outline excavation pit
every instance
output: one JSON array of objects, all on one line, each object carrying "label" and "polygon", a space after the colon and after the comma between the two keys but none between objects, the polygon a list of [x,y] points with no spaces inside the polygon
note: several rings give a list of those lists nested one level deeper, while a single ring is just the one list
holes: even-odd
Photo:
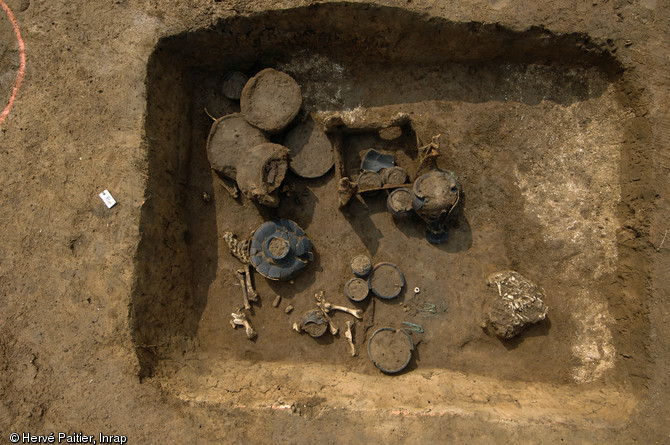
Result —
[{"label": "excavation pit", "polygon": [[[147,199],[142,212],[131,325],[142,373],[180,399],[232,406],[265,407],[317,396],[325,408],[431,410],[442,415],[484,411],[495,417],[580,422],[585,419],[616,423],[633,410],[642,390],[643,361],[620,359],[648,336],[647,320],[629,307],[644,297],[644,283],[631,272],[632,264],[644,264],[645,258],[620,243],[634,148],[627,141],[632,116],[620,93],[625,78],[615,58],[581,35],[555,35],[539,28],[517,32],[491,25],[452,22],[392,8],[337,3],[226,19],[209,29],[193,30],[161,40],[148,63],[146,137],[149,168]],[[318,111],[346,111],[352,119],[369,110],[382,114],[409,113],[413,135],[404,129],[391,137],[374,133],[348,134],[343,140],[350,174],[360,163],[360,153],[372,147],[396,154],[396,163],[412,174],[417,167],[415,136],[425,143],[441,134],[439,166],[458,175],[463,197],[448,221],[449,239],[436,247],[425,240],[425,224],[415,217],[395,221],[386,208],[386,194],[355,201],[338,211],[336,172],[307,180],[288,172],[280,206],[275,210],[256,205],[243,197],[233,200],[207,162],[206,143],[212,118],[240,112],[239,103],[223,95],[224,74],[237,70],[251,77],[266,67],[289,73],[302,88],[303,106],[299,119]],[[362,303],[360,307],[375,313],[356,326],[358,351],[376,328],[409,322],[421,325],[424,333],[412,333],[416,348],[408,368],[396,377],[382,375],[363,353],[351,358],[345,337],[296,335],[290,326],[315,305],[314,294],[322,289],[330,303],[351,306],[342,289],[352,275],[349,264],[353,252],[367,252],[374,263],[389,261],[401,267],[407,284],[397,299]],[[244,238],[267,219],[289,218],[303,228],[315,247],[315,260],[291,283],[271,282],[255,274],[255,284],[261,299],[248,317],[259,335],[252,341],[229,325],[230,314],[241,307],[241,291],[234,271],[240,267],[221,237],[228,230]],[[543,288],[549,316],[511,341],[502,341],[482,329],[484,303],[491,296],[486,279],[493,271],[516,269]],[[332,317],[342,330],[350,316],[337,312]],[[276,294],[283,298],[280,308],[271,307]],[[403,382],[388,390],[390,378]],[[296,309],[288,315],[284,309],[289,303]],[[420,294],[405,291],[419,286]]]}]

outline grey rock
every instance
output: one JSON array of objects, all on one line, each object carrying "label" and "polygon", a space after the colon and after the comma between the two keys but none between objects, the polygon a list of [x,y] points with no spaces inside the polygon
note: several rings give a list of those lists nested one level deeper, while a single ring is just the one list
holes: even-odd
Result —
[{"label": "grey rock", "polygon": [[515,271],[503,271],[491,275],[488,279],[488,285],[495,291],[495,295],[489,303],[486,312],[485,327],[500,338],[508,339],[517,335],[528,326],[545,319],[548,312],[548,308],[543,301],[544,296],[541,290],[532,282]]}]

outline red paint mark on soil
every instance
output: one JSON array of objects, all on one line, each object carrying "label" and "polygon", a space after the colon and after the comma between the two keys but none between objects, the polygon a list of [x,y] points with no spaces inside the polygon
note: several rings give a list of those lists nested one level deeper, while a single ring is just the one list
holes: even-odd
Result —
[{"label": "red paint mark on soil", "polygon": [[20,55],[20,65],[16,81],[9,102],[0,115],[0,124],[5,120],[13,104],[24,76],[25,68],[25,46],[16,20],[12,12],[3,0],[0,0],[0,5],[7,15],[12,25],[19,45]]}]

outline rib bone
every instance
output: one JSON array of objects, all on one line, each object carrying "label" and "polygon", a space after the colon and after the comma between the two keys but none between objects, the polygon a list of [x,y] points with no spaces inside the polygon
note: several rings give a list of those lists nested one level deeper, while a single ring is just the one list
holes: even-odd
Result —
[{"label": "rib bone", "polygon": [[345,332],[345,336],[350,346],[352,358],[353,357],[358,355],[355,344],[353,340],[353,327],[355,322],[353,321],[347,321],[346,324],[347,328]]},{"label": "rib bone", "polygon": [[231,313],[232,319],[230,322],[233,328],[236,328],[236,326],[244,326],[248,339],[253,339],[257,334],[247,319],[245,314],[241,311],[236,313]]},{"label": "rib bone", "polygon": [[236,270],[236,275],[240,283],[240,286],[242,290],[243,294],[243,300],[244,308],[248,310],[252,308],[249,302],[248,291],[246,285],[245,275],[244,270],[238,270],[237,272]]}]

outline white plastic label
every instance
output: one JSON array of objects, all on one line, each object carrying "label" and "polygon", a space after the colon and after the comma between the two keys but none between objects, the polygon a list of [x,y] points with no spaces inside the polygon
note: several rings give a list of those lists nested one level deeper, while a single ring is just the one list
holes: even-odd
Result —
[{"label": "white plastic label", "polygon": [[108,190],[104,190],[103,192],[99,194],[100,197],[106,205],[109,208],[113,207],[116,203],[115,199],[112,196]]}]

